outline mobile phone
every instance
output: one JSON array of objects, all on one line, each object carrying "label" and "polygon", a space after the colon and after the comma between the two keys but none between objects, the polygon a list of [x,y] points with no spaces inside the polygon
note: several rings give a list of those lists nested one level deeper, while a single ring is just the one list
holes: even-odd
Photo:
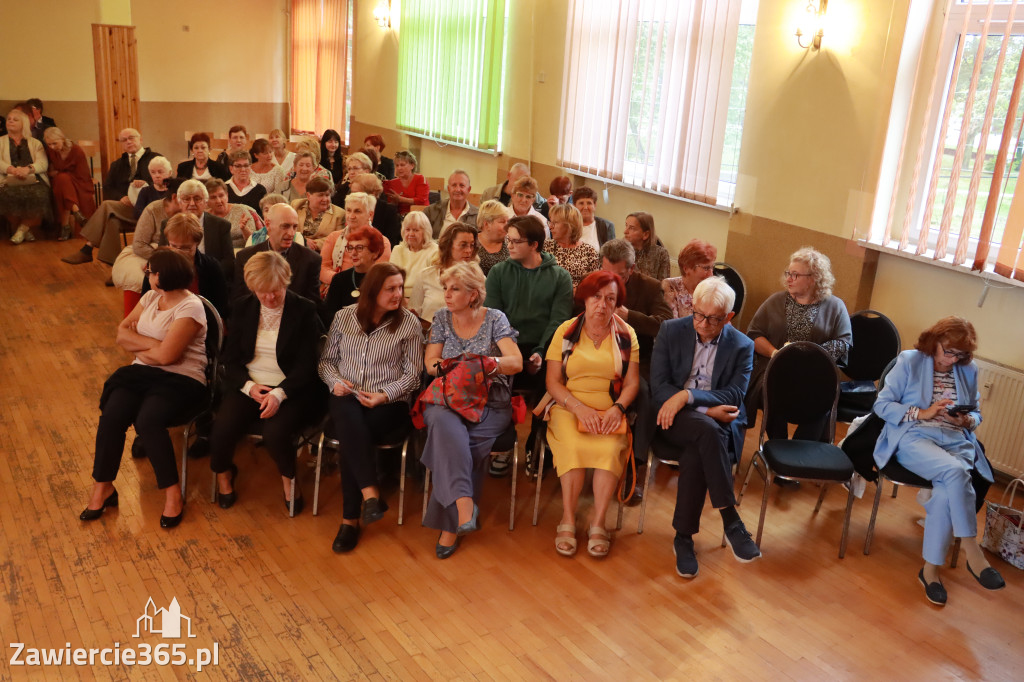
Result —
[{"label": "mobile phone", "polygon": [[978,405],[968,404],[963,404],[961,405],[954,405],[946,408],[947,412],[950,416],[958,416],[978,410]]}]

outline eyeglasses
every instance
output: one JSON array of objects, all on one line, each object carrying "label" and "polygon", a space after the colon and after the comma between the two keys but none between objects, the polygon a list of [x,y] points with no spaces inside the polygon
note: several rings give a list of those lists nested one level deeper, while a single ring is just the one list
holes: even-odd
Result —
[{"label": "eyeglasses", "polygon": [[968,357],[968,353],[963,351],[947,349],[943,349],[943,353],[945,357],[955,358],[958,360],[962,360]]},{"label": "eyeglasses", "polygon": [[508,238],[508,243],[514,245],[518,245],[528,243],[530,240],[523,238],[516,239]]},{"label": "eyeglasses", "polygon": [[532,201],[535,199],[536,195],[534,194],[529,194],[521,192],[515,192],[515,197],[519,199],[528,199]]},{"label": "eyeglasses", "polygon": [[169,247],[182,252],[191,252],[193,245],[191,244],[178,244],[168,242]]},{"label": "eyeglasses", "polygon": [[248,163],[234,163],[236,164],[232,164],[234,168],[241,169],[250,168],[252,164]]},{"label": "eyeglasses", "polygon": [[710,316],[699,312],[694,309],[692,312],[694,322],[699,323],[708,322],[710,325],[715,326],[722,324],[726,318],[717,316]]},{"label": "eyeglasses", "polygon": [[361,253],[368,250],[368,246],[360,244],[358,245],[346,245],[344,250],[347,252]]},{"label": "eyeglasses", "polygon": [[198,205],[204,202],[206,200],[200,195],[194,195],[190,196],[179,196],[178,199],[180,204],[187,205],[194,204]]},{"label": "eyeglasses", "polygon": [[798,279],[801,277],[813,277],[813,274],[807,273],[802,273],[792,272],[787,270],[783,272],[785,279]]},{"label": "eyeglasses", "polygon": [[713,272],[714,267],[713,264],[707,264],[703,265],[697,265],[693,267],[698,270],[709,273]]}]

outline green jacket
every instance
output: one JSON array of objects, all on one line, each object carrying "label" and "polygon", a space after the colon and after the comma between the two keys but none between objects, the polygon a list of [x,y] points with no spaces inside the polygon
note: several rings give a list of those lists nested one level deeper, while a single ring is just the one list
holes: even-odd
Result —
[{"label": "green jacket", "polygon": [[557,327],[572,316],[573,295],[572,282],[569,273],[559,266],[552,254],[542,253],[542,262],[536,269],[527,269],[518,262],[510,259],[496,264],[487,275],[485,306],[498,309],[505,313],[511,325],[519,332],[518,344],[529,346],[543,357]]}]

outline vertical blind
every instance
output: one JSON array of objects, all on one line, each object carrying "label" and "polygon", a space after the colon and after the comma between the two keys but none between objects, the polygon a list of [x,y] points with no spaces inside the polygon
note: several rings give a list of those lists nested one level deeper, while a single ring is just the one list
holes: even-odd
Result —
[{"label": "vertical blind", "polygon": [[320,133],[329,128],[346,130],[346,97],[348,81],[346,75],[348,32],[349,0],[292,0],[292,81],[291,114],[293,132]]},{"label": "vertical blind", "polygon": [[717,199],[741,0],[570,0],[558,156],[561,167],[712,205]]},{"label": "vertical blind", "polygon": [[401,3],[397,108],[397,127],[427,137],[487,150],[500,151],[506,38],[507,0],[416,0]]},{"label": "vertical blind", "polygon": [[[924,120],[935,122],[912,131],[911,116],[906,119],[896,173],[897,180],[909,183],[901,226],[896,226],[900,193],[892,192],[881,244],[888,245],[900,237],[896,249],[980,271],[991,269],[1001,275],[1023,280],[1021,248],[1024,229],[1024,192],[1015,192],[1021,160],[1021,97],[1024,80],[1024,11],[1018,11],[1019,0],[946,0],[945,18],[930,72],[921,74],[919,61],[911,101],[917,100],[917,90],[926,88]],[[916,148],[912,159],[906,150]]]}]

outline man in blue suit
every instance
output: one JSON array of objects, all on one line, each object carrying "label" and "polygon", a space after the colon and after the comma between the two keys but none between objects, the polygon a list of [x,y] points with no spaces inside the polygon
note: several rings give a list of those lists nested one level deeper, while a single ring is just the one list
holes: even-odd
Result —
[{"label": "man in blue suit", "polygon": [[692,316],[663,322],[654,346],[651,367],[651,384],[654,402],[658,409],[657,422],[665,439],[675,447],[679,456],[679,476],[676,506],[673,521],[677,574],[692,579],[699,569],[692,536],[697,533],[705,498],[709,496],[713,507],[721,512],[726,537],[737,560],[748,563],[760,557],[760,552],[740,518],[736,506],[732,468],[739,458],[743,447],[745,414],[743,400],[752,369],[754,350],[752,341],[730,325],[735,293],[722,278],[712,277],[701,282],[694,291]]}]

